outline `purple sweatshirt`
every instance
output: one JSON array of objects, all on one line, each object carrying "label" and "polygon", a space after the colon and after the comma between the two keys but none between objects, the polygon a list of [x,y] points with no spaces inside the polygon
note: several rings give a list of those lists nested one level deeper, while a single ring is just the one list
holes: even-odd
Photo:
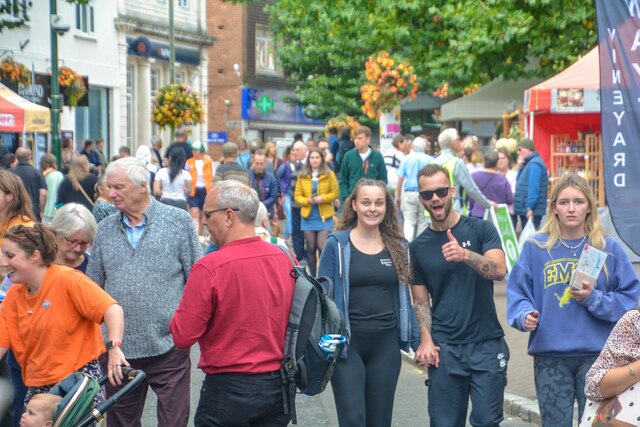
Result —
[{"label": "purple sweatshirt", "polygon": [[[488,172],[484,170],[480,170],[472,173],[472,177],[477,186],[488,200],[493,201],[499,204],[512,204],[514,200],[513,194],[509,183],[504,175],[498,173]],[[484,208],[481,204],[477,203],[473,199],[469,199],[470,215],[477,218],[483,218],[484,214]]]}]

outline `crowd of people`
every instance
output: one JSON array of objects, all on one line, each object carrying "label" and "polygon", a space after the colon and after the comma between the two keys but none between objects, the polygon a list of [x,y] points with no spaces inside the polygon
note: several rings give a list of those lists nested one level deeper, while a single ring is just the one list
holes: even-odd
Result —
[{"label": "crowd of people", "polygon": [[[412,351],[416,362],[428,369],[428,411],[432,426],[464,426],[471,401],[470,424],[497,427],[502,421],[509,351],[493,300],[494,282],[505,279],[507,269],[500,234],[488,218],[493,207],[507,205],[518,230],[529,222],[540,231],[529,237],[507,280],[508,324],[530,334],[529,345],[543,425],[570,426],[576,400],[581,417],[587,397],[602,401],[635,384],[637,352],[625,353],[626,341],[640,342],[635,332],[640,283],[622,246],[602,231],[593,192],[583,177],[568,174],[555,183],[548,198],[548,172],[531,139],[519,140],[516,153],[482,146],[476,136],[461,137],[457,129],[444,129],[433,142],[426,135],[394,138],[392,148],[383,153],[371,146],[371,130],[366,127],[330,129],[329,138],[307,139],[297,133],[281,157],[275,143],[241,139],[223,144],[219,162],[212,161],[203,142],[188,140],[188,132],[178,129],[175,141],[162,153],[162,138],[155,137],[132,157],[125,146],[107,162],[103,140],[84,142],[82,153],[75,153],[72,140],[64,140],[61,172],[50,153],[40,158],[40,170],[32,166],[30,150],[22,147],[15,152],[16,164],[0,169],[0,233],[3,302],[0,306],[0,357],[6,353],[14,394],[12,425],[18,425],[26,407],[25,417],[45,416],[59,401],[46,395],[57,382],[76,370],[94,378],[107,374],[109,381],[95,404],[121,390],[124,365],[146,372],[146,382],[120,400],[109,412],[107,426],[139,426],[149,386],[156,395],[158,426],[186,426],[189,420],[191,377],[190,347],[198,342],[201,354],[198,367],[206,373],[195,418],[195,425],[287,425],[292,417],[285,409],[280,368],[294,283],[289,257],[274,242],[291,251],[312,276],[327,276],[333,284],[331,296],[345,317],[348,343],[339,355],[331,382],[340,426],[390,426],[401,364],[400,350]],[[607,253],[605,267],[594,283],[573,289],[566,284],[586,244]],[[578,333],[567,324],[578,324],[590,333]]]}]

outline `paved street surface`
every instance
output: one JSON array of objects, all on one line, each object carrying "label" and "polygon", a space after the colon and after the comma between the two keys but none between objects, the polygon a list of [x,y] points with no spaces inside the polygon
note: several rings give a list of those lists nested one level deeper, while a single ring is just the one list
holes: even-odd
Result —
[{"label": "paved street surface", "polygon": [[[495,287],[495,299],[499,317],[504,327],[511,355],[508,371],[508,383],[506,391],[509,396],[516,395],[535,400],[535,392],[533,378],[532,358],[526,352],[528,335],[506,326],[506,299],[505,294],[506,282],[498,282]],[[425,379],[424,371],[404,360],[396,393],[393,426],[409,426],[428,425]],[[329,427],[338,426],[331,390],[328,388],[323,394],[314,397],[302,396],[297,397],[298,423],[299,427]],[[191,402],[192,408],[190,425],[193,425],[193,418],[199,398],[199,392],[203,376],[202,372],[196,369],[199,352],[196,345],[192,350],[192,373]],[[149,392],[146,409],[143,419],[143,426],[148,427],[156,426],[155,410],[156,406],[154,393]],[[505,421],[500,425],[507,427],[535,426],[535,424],[510,417],[505,414]]]},{"label": "paved street surface", "polygon": [[[526,399],[535,400],[535,390],[533,374],[533,359],[526,353],[528,334],[517,331],[506,324],[506,282],[496,282],[495,287],[495,301],[498,315],[506,334],[506,338],[510,351],[510,359],[508,369],[508,384],[506,390],[506,400],[517,403],[520,410],[530,410],[534,413],[532,419],[536,420],[537,406]],[[428,425],[426,402],[426,388],[424,384],[424,372],[411,363],[404,361],[395,398],[393,426],[407,426]],[[298,416],[298,426],[303,427],[332,427],[338,425],[330,387],[322,394],[314,397],[298,396],[297,400]],[[193,425],[193,418],[199,398],[199,392],[203,375],[196,367],[199,354],[197,346],[192,349],[193,368],[192,372],[191,403],[192,408],[190,425]],[[157,425],[155,415],[155,395],[149,392],[142,426],[152,427]],[[509,409],[505,414],[505,420],[500,426],[507,427],[521,427],[538,425],[507,416]],[[640,264],[634,264],[636,272],[640,274]],[[519,397],[526,398],[521,401]]]}]

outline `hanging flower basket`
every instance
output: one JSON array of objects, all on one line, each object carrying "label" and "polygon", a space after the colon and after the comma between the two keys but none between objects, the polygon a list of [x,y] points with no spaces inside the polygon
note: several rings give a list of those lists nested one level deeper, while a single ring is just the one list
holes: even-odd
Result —
[{"label": "hanging flower basket", "polygon": [[58,83],[61,89],[61,91],[67,98],[70,107],[75,107],[78,103],[87,93],[87,89],[80,74],[68,67],[59,67]]},{"label": "hanging flower basket", "polygon": [[161,129],[167,127],[176,128],[186,124],[196,124],[203,123],[204,119],[204,114],[201,101],[196,94],[187,91],[186,84],[173,84],[163,87],[157,92],[156,97],[152,102],[151,122],[158,125]]},{"label": "hanging flower basket", "polygon": [[26,85],[31,84],[31,73],[24,64],[15,61],[12,57],[8,57],[3,60],[0,64],[0,80],[7,80],[12,81]]},{"label": "hanging flower basket", "polygon": [[365,64],[365,70],[367,81],[361,88],[361,96],[364,103],[362,109],[371,119],[378,119],[382,112],[390,111],[400,104],[403,99],[408,97],[414,100],[418,89],[417,78],[413,67],[406,61],[401,61],[391,56],[386,52],[381,52],[375,58],[371,56]]},{"label": "hanging flower basket", "polygon": [[350,116],[345,113],[340,113],[340,114],[330,119],[329,120],[326,125],[327,133],[330,128],[336,129],[339,133],[341,129],[345,126],[350,127],[351,131],[351,139],[353,139],[355,135],[355,130],[362,125],[352,116]]}]

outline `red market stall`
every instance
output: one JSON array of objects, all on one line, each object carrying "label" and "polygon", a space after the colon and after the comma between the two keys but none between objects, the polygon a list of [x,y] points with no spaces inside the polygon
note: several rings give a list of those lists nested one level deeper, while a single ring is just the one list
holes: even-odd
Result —
[{"label": "red market stall", "polygon": [[524,92],[525,135],[533,139],[536,148],[550,170],[550,180],[552,184],[554,179],[568,172],[576,172],[589,179],[601,205],[604,204],[603,180],[601,174],[602,155],[601,138],[599,85],[600,80],[598,47],[596,47],[562,72],[539,84],[532,87]]},{"label": "red market stall", "polygon": [[34,133],[38,132],[45,133],[50,131],[50,113],[48,108],[33,103],[21,97],[0,83],[0,133]]}]

